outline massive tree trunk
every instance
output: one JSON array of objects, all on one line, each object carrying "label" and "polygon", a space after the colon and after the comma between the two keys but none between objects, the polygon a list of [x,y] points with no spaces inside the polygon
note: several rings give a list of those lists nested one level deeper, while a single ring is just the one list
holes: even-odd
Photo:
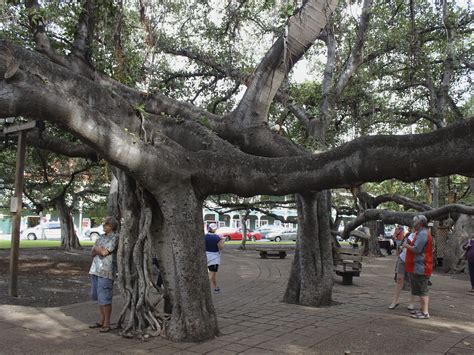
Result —
[{"label": "massive tree trunk", "polygon": [[365,224],[370,234],[370,236],[368,240],[364,243],[364,251],[363,255],[367,255],[382,256],[382,255],[378,241],[377,228],[376,221],[370,221]]},{"label": "massive tree trunk", "polygon": [[286,291],[283,300],[288,303],[292,303],[310,306],[320,306],[329,305],[331,302],[333,279],[333,271],[330,226],[330,191],[324,191],[317,193],[300,194],[296,195],[298,210],[298,236],[295,254]]},{"label": "massive tree trunk", "polygon": [[[163,331],[168,338],[178,341],[200,341],[213,338],[218,335],[217,320],[212,301],[206,265],[205,249],[202,233],[202,201],[196,197],[193,190],[184,184],[158,188],[153,193],[138,185],[135,180],[123,173],[119,173],[121,212],[123,222],[119,252],[119,286],[125,297],[125,304],[119,320],[119,325],[124,324],[123,335],[128,336],[150,334],[155,335]],[[164,284],[164,289],[157,288],[151,277],[150,267],[152,256],[157,257],[160,271]],[[165,311],[172,313],[167,316],[158,309],[158,301],[165,298]]]},{"label": "massive tree trunk", "polygon": [[245,250],[246,248],[247,234],[247,219],[250,213],[250,210],[247,209],[244,213],[240,212],[241,231],[242,233],[242,242],[239,248],[242,250]]},{"label": "massive tree trunk", "polygon": [[163,236],[170,239],[171,248],[170,252],[173,259],[173,264],[165,263],[164,267],[165,273],[165,286],[168,290],[173,305],[172,316],[166,326],[166,334],[170,339],[178,341],[200,341],[213,338],[218,335],[217,319],[212,301],[207,269],[207,265],[203,235],[202,200],[196,197],[191,185],[182,184],[160,189],[157,199],[163,216]]},{"label": "massive tree trunk", "polygon": [[119,181],[117,176],[124,173],[118,169],[110,165],[111,174],[111,178],[108,198],[107,201],[107,211],[108,215],[115,217],[119,221],[119,225],[121,225],[120,220],[121,222],[121,212],[119,198],[120,197],[119,192]]},{"label": "massive tree trunk", "polygon": [[61,248],[68,250],[79,248],[81,246],[77,235],[74,226],[73,219],[71,213],[71,209],[67,205],[64,196],[59,196],[55,202],[55,206],[59,213],[60,224],[61,228]]},{"label": "massive tree trunk", "polygon": [[466,240],[473,237],[474,227],[474,216],[470,216],[462,214],[455,223],[454,227],[446,246],[446,254],[443,260],[443,271],[448,272],[455,272],[466,271],[466,261],[462,257],[463,252],[462,247]]},{"label": "massive tree trunk", "polygon": [[[364,251],[364,255],[383,256],[380,247],[378,243],[378,236],[376,232],[376,221],[366,221],[363,225],[370,229],[370,238],[366,241]],[[368,194],[362,191],[362,187],[357,187],[359,188],[354,189],[355,195],[358,201],[359,215],[363,214],[366,210],[374,208],[376,201],[373,197]]]}]

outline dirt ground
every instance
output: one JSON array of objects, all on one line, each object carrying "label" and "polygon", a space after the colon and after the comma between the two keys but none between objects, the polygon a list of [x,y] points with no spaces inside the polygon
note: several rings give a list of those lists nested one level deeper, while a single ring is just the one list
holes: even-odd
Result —
[{"label": "dirt ground", "polygon": [[9,249],[0,249],[0,304],[6,304],[39,307],[56,307],[90,300],[89,291],[89,280],[88,271],[91,263],[90,248],[86,248],[69,252],[55,248],[34,248],[30,249],[20,249],[20,254],[18,284],[18,297],[8,297],[8,286],[10,253]]}]

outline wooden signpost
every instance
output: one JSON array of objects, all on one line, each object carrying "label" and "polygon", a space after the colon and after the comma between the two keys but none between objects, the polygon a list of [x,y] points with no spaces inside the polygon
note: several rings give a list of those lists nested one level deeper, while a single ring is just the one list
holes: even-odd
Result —
[{"label": "wooden signpost", "polygon": [[10,210],[14,215],[11,239],[10,266],[8,292],[9,296],[16,297],[18,296],[17,291],[18,269],[20,235],[21,221],[22,201],[23,189],[26,141],[26,137],[27,131],[38,127],[38,121],[32,121],[24,124],[9,126],[4,128],[4,134],[18,134],[18,139],[17,154],[15,174],[15,189],[14,196],[11,201]]}]

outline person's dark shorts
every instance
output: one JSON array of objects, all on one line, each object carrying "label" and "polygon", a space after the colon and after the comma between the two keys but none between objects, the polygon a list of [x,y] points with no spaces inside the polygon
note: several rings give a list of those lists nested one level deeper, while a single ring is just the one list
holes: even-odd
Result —
[{"label": "person's dark shorts", "polygon": [[412,295],[419,296],[428,296],[428,282],[430,278],[429,276],[421,275],[410,273],[410,281],[411,291]]},{"label": "person's dark shorts", "polygon": [[220,265],[216,264],[214,265],[212,265],[208,266],[208,270],[212,272],[218,272],[218,266]]},{"label": "person's dark shorts", "polygon": [[112,303],[113,293],[113,288],[114,280],[109,279],[100,277],[95,275],[91,275],[91,299],[94,301],[98,301],[99,305],[108,305]]}]

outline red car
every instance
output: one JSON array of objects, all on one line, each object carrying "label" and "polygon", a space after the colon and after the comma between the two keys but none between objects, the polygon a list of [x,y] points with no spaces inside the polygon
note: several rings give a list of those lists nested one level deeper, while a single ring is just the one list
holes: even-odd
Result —
[{"label": "red car", "polygon": [[[242,231],[240,228],[226,227],[222,227],[218,229],[217,228],[216,234],[217,234],[222,237],[224,237],[226,241],[233,240],[242,240]],[[247,240],[255,241],[261,239],[261,237],[260,233],[248,230],[247,233]]]}]

